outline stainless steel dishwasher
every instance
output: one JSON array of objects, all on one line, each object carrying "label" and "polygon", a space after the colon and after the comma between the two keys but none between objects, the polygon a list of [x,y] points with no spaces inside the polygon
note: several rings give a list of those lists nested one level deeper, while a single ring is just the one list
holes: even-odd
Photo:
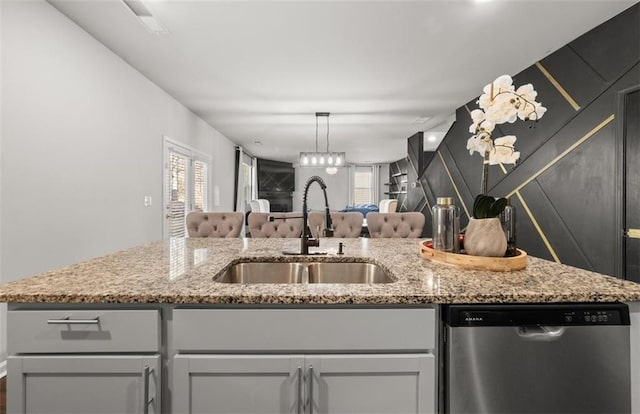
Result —
[{"label": "stainless steel dishwasher", "polygon": [[450,305],[442,308],[443,327],[442,338],[444,391],[441,395],[441,411],[454,414],[471,413],[607,413],[631,413],[629,310],[625,304],[505,305]]}]

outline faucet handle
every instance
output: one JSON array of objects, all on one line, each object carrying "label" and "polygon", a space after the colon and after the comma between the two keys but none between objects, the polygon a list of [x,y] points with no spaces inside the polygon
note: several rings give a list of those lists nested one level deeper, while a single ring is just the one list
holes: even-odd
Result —
[{"label": "faucet handle", "polygon": [[320,245],[320,240],[317,238],[308,238],[306,242],[307,246],[315,247],[319,247]]},{"label": "faucet handle", "polygon": [[334,235],[334,230],[330,228],[325,228],[324,231],[324,237],[333,237]]}]

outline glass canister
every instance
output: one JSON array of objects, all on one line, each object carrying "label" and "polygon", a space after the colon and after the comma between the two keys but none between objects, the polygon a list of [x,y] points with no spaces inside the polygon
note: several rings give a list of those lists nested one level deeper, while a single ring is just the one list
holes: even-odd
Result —
[{"label": "glass canister", "polygon": [[449,252],[459,252],[459,228],[460,210],[454,203],[453,197],[438,197],[436,205],[432,207],[432,240],[434,249]]},{"label": "glass canister", "polygon": [[507,254],[510,256],[515,255],[516,249],[516,212],[515,207],[511,203],[509,198],[508,203],[500,217],[502,225],[507,241]]}]

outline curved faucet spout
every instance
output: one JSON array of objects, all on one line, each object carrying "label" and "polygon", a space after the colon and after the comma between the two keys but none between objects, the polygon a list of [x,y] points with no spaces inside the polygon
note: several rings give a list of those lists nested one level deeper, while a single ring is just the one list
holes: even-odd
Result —
[{"label": "curved faucet spout", "polygon": [[304,188],[302,212],[303,214],[303,231],[301,241],[301,254],[308,254],[308,250],[309,246],[319,246],[319,241],[312,238],[311,232],[307,222],[308,221],[307,200],[309,187],[313,182],[317,182],[320,186],[324,194],[325,204],[325,231],[327,235],[332,235],[332,224],[326,189],[327,186],[322,178],[318,176],[312,176],[307,181]]}]

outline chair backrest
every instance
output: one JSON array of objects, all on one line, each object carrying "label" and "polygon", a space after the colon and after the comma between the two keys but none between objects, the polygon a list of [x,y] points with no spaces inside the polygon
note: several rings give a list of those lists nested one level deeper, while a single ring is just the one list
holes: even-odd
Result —
[{"label": "chair backrest", "polygon": [[189,237],[197,238],[210,237],[230,238],[239,237],[243,224],[244,213],[240,212],[192,212],[187,215],[186,222]]},{"label": "chair backrest", "polygon": [[419,212],[393,213],[378,213],[372,212],[367,215],[367,222],[369,233],[371,238],[416,238],[421,237],[425,221],[424,215]]},{"label": "chair backrest", "polygon": [[[356,238],[360,236],[364,217],[361,212],[334,212],[330,212],[334,233],[334,237],[341,238]],[[313,237],[321,237],[325,228],[325,212],[315,211],[309,213],[309,225]]]},{"label": "chair backrest", "polygon": [[258,201],[260,204],[260,208],[261,208],[260,212],[267,213],[271,212],[270,211],[270,204],[269,200],[265,199],[258,199]]},{"label": "chair backrest", "polygon": [[396,212],[398,199],[384,199],[380,201],[379,206],[379,212],[382,213],[392,213]]},{"label": "chair backrest", "polygon": [[250,204],[251,212],[253,212],[257,213],[262,212],[261,209],[262,207],[260,201],[256,199],[252,200],[251,199]]},{"label": "chair backrest", "polygon": [[[248,225],[252,238],[296,238],[301,237],[302,231],[302,218],[288,218],[291,217],[302,217],[302,212],[282,213],[257,213],[251,212],[248,217]],[[269,221],[269,216],[276,218],[274,221]]]}]

